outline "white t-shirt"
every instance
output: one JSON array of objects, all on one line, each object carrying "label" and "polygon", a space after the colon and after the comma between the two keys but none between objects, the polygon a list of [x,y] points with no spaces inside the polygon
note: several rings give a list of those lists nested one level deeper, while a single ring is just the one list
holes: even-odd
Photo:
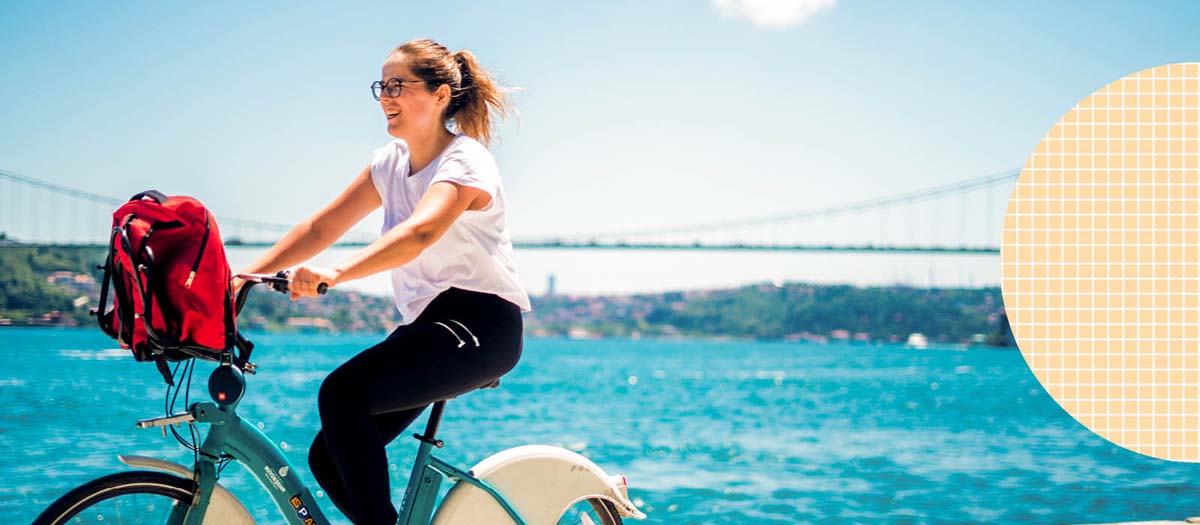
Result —
[{"label": "white t-shirt", "polygon": [[410,176],[410,150],[405,140],[397,139],[375,151],[371,164],[371,178],[382,200],[385,213],[382,232],[386,232],[409,217],[422,197],[434,182],[447,181],[482,189],[491,196],[490,203],[481,210],[465,210],[443,235],[413,260],[391,270],[395,301],[402,316],[402,324],[412,323],[436,296],[450,287],[495,294],[519,306],[522,311],[531,311],[529,297],[519,283],[511,240],[507,231],[505,199],[497,165],[493,157],[483,144],[465,135],[457,135],[446,149],[427,166]]}]

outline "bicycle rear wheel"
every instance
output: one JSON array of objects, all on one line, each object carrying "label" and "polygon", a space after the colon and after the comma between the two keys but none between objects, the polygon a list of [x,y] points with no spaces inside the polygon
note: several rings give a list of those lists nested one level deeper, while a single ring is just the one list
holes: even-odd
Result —
[{"label": "bicycle rear wheel", "polygon": [[75,488],[54,502],[34,520],[33,525],[100,524],[108,525],[141,524],[165,524],[176,507],[189,505],[193,498],[193,481],[162,472],[140,471],[118,473],[102,477]]}]

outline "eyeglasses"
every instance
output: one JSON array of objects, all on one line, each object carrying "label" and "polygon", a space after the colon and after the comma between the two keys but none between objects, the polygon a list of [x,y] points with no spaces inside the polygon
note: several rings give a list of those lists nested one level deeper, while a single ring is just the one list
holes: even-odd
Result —
[{"label": "eyeglasses", "polygon": [[385,89],[388,97],[393,98],[400,96],[402,89],[403,83],[422,83],[422,80],[408,80],[396,78],[392,78],[385,81],[376,81],[371,84],[371,88],[373,96],[377,101],[381,99],[381,96]]}]

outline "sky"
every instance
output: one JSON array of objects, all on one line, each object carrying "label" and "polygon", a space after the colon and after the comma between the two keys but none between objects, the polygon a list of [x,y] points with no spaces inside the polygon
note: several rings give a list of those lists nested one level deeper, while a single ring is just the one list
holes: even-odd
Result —
[{"label": "sky", "polygon": [[[469,49],[510,87],[521,116],[504,124],[494,147],[508,199],[510,231],[515,238],[570,237],[599,232],[677,226],[805,210],[932,187],[1020,167],[1047,130],[1080,99],[1115,79],[1160,64],[1200,60],[1200,2],[837,2],[830,0],[705,0],[648,2],[362,3],[347,5],[293,2],[213,3],[104,3],[0,2],[0,168],[99,194],[125,196],[149,187],[200,197],[217,215],[293,224],[327,203],[367,164],[372,151],[389,141],[382,113],[368,90],[389,50],[408,39],[430,37],[454,49]],[[560,290],[595,293],[724,286],[766,280],[963,285],[998,284],[998,256],[647,253],[532,250],[517,256],[523,281],[531,292],[542,292],[552,272]],[[962,229],[969,241],[995,240],[1007,195],[1001,187],[991,195],[943,204],[919,235],[955,237],[937,228]],[[879,217],[858,225],[798,225],[791,236],[846,238],[887,227],[893,220]],[[238,249],[231,256],[236,267],[257,254]],[[377,278],[362,287],[384,291],[387,279]],[[361,229],[377,231],[378,218],[368,218]],[[349,252],[332,252],[321,260],[332,263]]]}]

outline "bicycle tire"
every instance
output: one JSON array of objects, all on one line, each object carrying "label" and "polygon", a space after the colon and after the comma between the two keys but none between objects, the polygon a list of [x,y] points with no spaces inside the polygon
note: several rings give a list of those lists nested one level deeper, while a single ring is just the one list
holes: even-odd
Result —
[{"label": "bicycle tire", "polygon": [[[33,525],[65,525],[73,518],[90,509],[96,508],[117,497],[131,495],[146,495],[161,496],[172,500],[172,506],[178,504],[189,505],[193,498],[194,484],[192,480],[161,472],[145,471],[130,471],[117,473],[101,477],[74,488],[51,504],[34,520]],[[122,523],[119,521],[102,518],[97,522],[110,523]]]}]

